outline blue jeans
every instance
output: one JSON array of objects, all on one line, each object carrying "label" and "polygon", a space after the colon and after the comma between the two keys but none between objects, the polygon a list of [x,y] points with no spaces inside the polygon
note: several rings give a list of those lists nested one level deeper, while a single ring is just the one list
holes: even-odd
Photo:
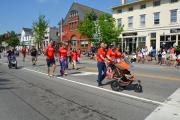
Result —
[{"label": "blue jeans", "polygon": [[98,78],[97,82],[100,83],[103,81],[106,76],[106,72],[107,70],[105,62],[99,62],[97,63],[98,73]]},{"label": "blue jeans", "polygon": [[68,66],[69,62],[68,57],[66,59],[66,69],[68,69],[69,65]]},{"label": "blue jeans", "polygon": [[64,75],[65,70],[66,66],[66,58],[60,58],[59,63],[60,61],[60,71],[61,75]]}]

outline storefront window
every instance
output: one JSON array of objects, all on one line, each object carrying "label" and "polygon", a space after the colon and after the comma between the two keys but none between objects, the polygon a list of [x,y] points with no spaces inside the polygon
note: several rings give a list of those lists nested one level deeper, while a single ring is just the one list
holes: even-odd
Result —
[{"label": "storefront window", "polygon": [[81,41],[81,47],[88,47],[88,41]]},{"label": "storefront window", "polygon": [[146,37],[139,37],[138,40],[138,48],[144,48],[146,45]]},{"label": "storefront window", "polygon": [[172,35],[171,37],[171,41],[176,41],[176,35]]},{"label": "storefront window", "polygon": [[178,46],[180,46],[180,35],[178,35]]},{"label": "storefront window", "polygon": [[176,42],[176,35],[163,35],[165,36],[160,36],[160,47],[163,48],[168,49],[173,46]]}]

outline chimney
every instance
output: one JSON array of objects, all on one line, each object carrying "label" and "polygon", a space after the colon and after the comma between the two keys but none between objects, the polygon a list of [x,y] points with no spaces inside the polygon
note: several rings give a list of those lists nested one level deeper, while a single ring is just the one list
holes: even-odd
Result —
[{"label": "chimney", "polygon": [[124,5],[122,4],[127,4],[128,0],[121,0],[121,4]]}]

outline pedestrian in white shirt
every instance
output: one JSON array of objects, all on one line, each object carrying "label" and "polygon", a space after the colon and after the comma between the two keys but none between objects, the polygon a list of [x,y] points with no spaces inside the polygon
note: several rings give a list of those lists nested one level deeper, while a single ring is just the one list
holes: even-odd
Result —
[{"label": "pedestrian in white shirt", "polygon": [[165,64],[166,57],[166,53],[165,49],[163,49],[162,54],[162,64]]}]

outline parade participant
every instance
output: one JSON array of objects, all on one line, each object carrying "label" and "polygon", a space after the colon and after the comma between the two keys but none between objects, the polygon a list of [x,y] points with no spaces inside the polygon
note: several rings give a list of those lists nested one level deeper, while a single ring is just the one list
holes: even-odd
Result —
[{"label": "parade participant", "polygon": [[23,57],[23,62],[25,62],[25,59],[27,51],[26,46],[23,46],[22,50],[21,50]]},{"label": "parade participant", "polygon": [[48,46],[47,50],[46,48],[46,53],[47,59],[46,57],[48,69],[48,76],[51,76],[49,77],[54,76],[55,68],[56,68],[55,59],[55,48],[54,50],[53,45],[51,42]]},{"label": "parade participant", "polygon": [[77,52],[75,48],[74,48],[72,52],[71,51],[72,64],[73,65],[72,69],[75,69],[76,68],[77,56]]},{"label": "parade participant", "polygon": [[32,49],[30,50],[32,58],[32,65],[36,65],[38,52],[36,48],[34,47],[36,46],[32,46]]},{"label": "parade participant", "polygon": [[100,44],[100,48],[98,49],[97,58],[97,62],[98,74],[98,78],[97,83],[98,81],[98,86],[102,86],[102,82],[106,76],[106,73],[107,69],[106,71],[105,57],[106,57],[105,48],[104,49],[105,45],[103,42]]},{"label": "parade participant", "polygon": [[77,51],[77,62],[80,63],[81,51],[79,48]]},{"label": "parade participant", "polygon": [[67,62],[67,50],[64,45],[63,43],[62,45],[59,49],[58,51],[59,55],[60,69],[60,73],[62,77],[65,73],[65,71],[67,64],[66,66]]},{"label": "parade participant", "polygon": [[113,64],[116,64],[116,54],[115,47],[112,45],[110,45],[109,49],[108,47],[107,55],[106,56],[108,61],[107,62],[108,67],[107,70],[107,75],[109,76],[112,72],[112,68]]},{"label": "parade participant", "polygon": [[112,45],[111,45],[107,52],[107,55],[106,55],[108,62],[109,65],[111,61],[114,61],[115,62],[116,55],[115,51],[115,47]]},{"label": "parade participant", "polygon": [[119,48],[117,47],[115,51],[115,58],[117,63],[119,63],[121,61],[122,57],[122,55]]}]

